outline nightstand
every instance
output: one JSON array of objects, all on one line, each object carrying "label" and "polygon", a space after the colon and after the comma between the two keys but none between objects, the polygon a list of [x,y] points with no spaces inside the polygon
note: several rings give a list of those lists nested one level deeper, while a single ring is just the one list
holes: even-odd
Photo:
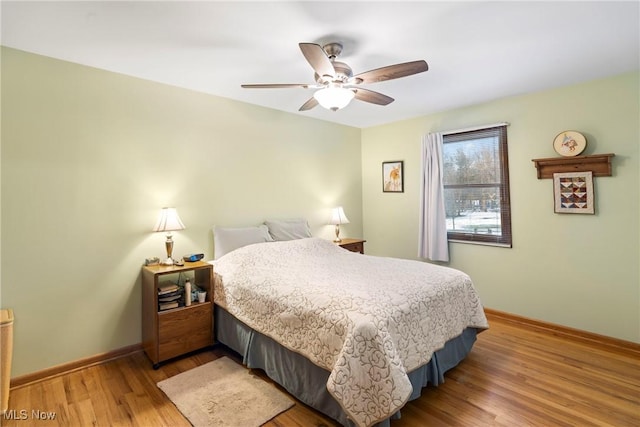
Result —
[{"label": "nightstand", "polygon": [[[142,344],[145,352],[153,364],[154,369],[158,369],[160,362],[212,345],[214,341],[213,326],[213,265],[199,260],[198,262],[185,262],[183,266],[172,266],[158,265],[142,267]],[[160,311],[158,291],[159,285],[167,281],[177,284],[182,284],[187,277],[194,284],[207,292],[205,303],[192,302],[190,306],[184,306],[184,296],[179,307]]]},{"label": "nightstand", "polygon": [[353,252],[358,252],[364,255],[364,243],[367,241],[362,239],[343,238],[341,242],[336,243],[343,248]]}]

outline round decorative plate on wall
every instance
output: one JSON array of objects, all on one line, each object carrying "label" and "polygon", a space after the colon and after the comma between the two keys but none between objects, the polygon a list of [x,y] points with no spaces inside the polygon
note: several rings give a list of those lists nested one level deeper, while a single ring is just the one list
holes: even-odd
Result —
[{"label": "round decorative plate on wall", "polygon": [[554,139],[553,146],[555,151],[560,155],[569,157],[576,156],[583,152],[586,147],[587,142],[585,136],[579,132],[570,130],[560,132]]}]

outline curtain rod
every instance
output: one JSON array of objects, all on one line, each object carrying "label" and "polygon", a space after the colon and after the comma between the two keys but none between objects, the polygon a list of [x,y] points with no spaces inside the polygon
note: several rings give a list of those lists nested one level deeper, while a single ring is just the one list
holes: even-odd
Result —
[{"label": "curtain rod", "polygon": [[466,132],[495,127],[502,126],[508,126],[511,124],[507,122],[501,122],[499,123],[476,126],[459,129],[453,130],[444,131],[440,132],[443,136],[445,135],[457,133],[461,133]]}]

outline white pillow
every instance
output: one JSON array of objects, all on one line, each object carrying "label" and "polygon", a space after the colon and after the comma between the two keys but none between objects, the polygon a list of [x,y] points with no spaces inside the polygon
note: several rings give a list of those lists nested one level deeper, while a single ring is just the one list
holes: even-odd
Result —
[{"label": "white pillow", "polygon": [[292,218],[294,219],[271,220],[266,220],[265,223],[272,238],[276,241],[282,241],[298,239],[312,237],[311,231],[307,221],[303,218]]},{"label": "white pillow", "polygon": [[273,241],[269,233],[266,224],[253,227],[232,228],[215,226],[213,227],[214,241],[214,246],[215,260],[230,252],[241,247],[251,244]]}]

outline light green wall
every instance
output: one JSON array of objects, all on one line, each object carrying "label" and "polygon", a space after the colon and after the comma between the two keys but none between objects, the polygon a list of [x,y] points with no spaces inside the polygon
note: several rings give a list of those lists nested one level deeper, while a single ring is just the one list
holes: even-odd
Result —
[{"label": "light green wall", "polygon": [[[472,277],[486,307],[640,343],[640,295],[639,272],[640,257],[639,162],[640,132],[640,74],[636,72],[615,77],[533,94],[520,96],[362,130],[362,151],[364,232],[369,254],[413,258],[417,258],[420,160],[420,145],[423,134],[505,121],[509,122],[508,133],[510,180],[512,206],[513,248],[509,249],[456,243],[450,243],[451,266],[465,271]],[[616,153],[613,159],[613,177],[595,177],[596,215],[554,214],[552,179],[537,180],[532,158],[557,157],[551,144],[556,134],[569,129],[581,131],[587,137],[588,145],[584,154]],[[405,192],[401,194],[381,193],[381,161],[405,160]]]},{"label": "light green wall", "polygon": [[[417,253],[419,148],[423,133],[502,121],[510,121],[509,134],[514,243],[513,249],[451,244],[452,266],[470,273],[488,307],[633,341],[640,342],[639,242],[640,238],[639,186],[639,73],[523,96],[363,130],[337,125],[3,48],[2,70],[0,306],[15,309],[13,377],[140,342],[140,264],[145,257],[164,255],[164,236],[150,232],[160,207],[175,205],[188,229],[174,233],[175,255],[204,251],[210,258],[213,248],[211,225],[254,225],[269,217],[303,216],[309,219],[315,235],[331,238],[333,228],[324,224],[330,208],[341,203],[352,222],[343,228],[344,236],[365,236],[369,254],[415,258]],[[552,138],[565,128],[585,132],[589,142],[586,154],[614,152],[614,177],[595,178],[596,216],[553,214],[551,180],[537,180],[531,158],[553,157]],[[405,194],[381,192],[381,161],[405,160]]]},{"label": "light green wall", "polygon": [[331,238],[334,228],[325,224],[331,207],[341,204],[352,222],[344,227],[343,235],[362,236],[361,153],[361,130],[289,114],[13,50],[2,48],[1,245],[1,306],[15,310],[13,377],[141,342],[140,267],[145,257],[164,255],[164,234],[151,232],[161,206],[175,206],[188,229],[174,233],[175,256],[204,251],[209,259],[213,251],[212,225],[243,226],[257,224],[268,218],[307,217],[316,236]]}]

